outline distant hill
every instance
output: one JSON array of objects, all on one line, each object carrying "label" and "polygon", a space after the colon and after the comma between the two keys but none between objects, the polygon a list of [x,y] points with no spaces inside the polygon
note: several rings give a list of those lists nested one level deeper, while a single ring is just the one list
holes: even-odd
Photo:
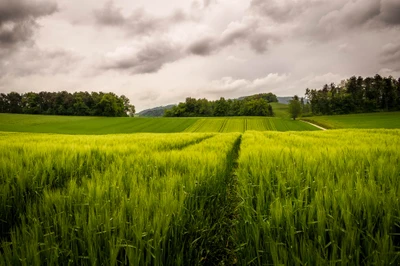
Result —
[{"label": "distant hill", "polygon": [[155,107],[153,108],[144,110],[138,113],[139,116],[142,117],[161,117],[164,115],[164,111],[167,110],[171,109],[176,104],[171,104],[171,105]]},{"label": "distant hill", "polygon": [[290,96],[285,96],[287,97],[276,97],[278,98],[278,102],[284,104],[289,104],[289,101],[294,97]]},{"label": "distant hill", "polygon": [[[162,117],[164,114],[165,110],[168,110],[177,105],[175,104],[171,104],[169,105],[156,107],[144,110],[136,114],[137,115],[141,117]],[[263,98],[269,102],[274,102],[278,101],[281,104],[280,98],[285,99],[287,98],[287,101],[282,103],[287,104],[290,99],[292,99],[292,97],[276,97],[274,94],[270,93],[261,93],[259,94],[252,95],[248,96],[245,96],[237,98],[239,100],[250,99],[254,99]]]}]

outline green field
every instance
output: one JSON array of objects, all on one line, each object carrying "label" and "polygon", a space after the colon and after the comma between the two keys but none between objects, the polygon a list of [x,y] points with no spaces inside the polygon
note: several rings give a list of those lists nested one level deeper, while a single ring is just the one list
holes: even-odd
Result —
[{"label": "green field", "polygon": [[355,114],[343,115],[321,116],[317,116],[302,118],[302,120],[308,121],[316,124],[328,129],[334,129],[357,128],[363,128],[367,129],[378,128],[397,129],[400,128],[400,112],[382,112],[380,113],[371,113]]},{"label": "green field", "polygon": [[80,117],[58,116],[28,115],[12,114],[0,114],[0,131],[17,132],[51,133],[66,134],[90,134],[94,135],[111,134],[144,133],[163,133],[190,132],[194,131],[201,132],[243,132],[246,130],[273,130],[277,131],[300,130],[318,130],[317,128],[298,121],[292,121],[286,118],[244,117],[226,118],[136,118]]},{"label": "green field", "polygon": [[288,118],[290,118],[289,112],[288,111],[289,109],[287,104],[278,103],[274,102],[270,103],[271,107],[272,106],[274,114],[275,117]]},{"label": "green field", "polygon": [[0,133],[0,265],[258,265],[400,265],[400,130],[335,130],[310,132],[260,132],[230,133],[124,134],[99,136],[23,133]]},{"label": "green field", "polygon": [[15,114],[0,114],[0,131],[19,132],[53,133],[66,134],[111,134],[138,133],[142,132],[151,133],[170,133],[181,132],[198,120],[195,118],[137,118],[121,117],[117,118],[101,117],[88,117],[66,116],[25,115]]},{"label": "green field", "polygon": [[269,117],[247,117],[233,118],[226,117],[222,118],[202,118],[187,128],[184,132],[244,132],[248,130],[261,131],[307,131],[320,130],[313,126],[303,122],[283,118]]}]

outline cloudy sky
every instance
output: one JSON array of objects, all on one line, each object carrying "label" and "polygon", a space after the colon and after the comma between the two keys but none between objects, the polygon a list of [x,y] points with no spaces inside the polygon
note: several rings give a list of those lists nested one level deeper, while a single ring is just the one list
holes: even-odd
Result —
[{"label": "cloudy sky", "polygon": [[0,0],[0,92],[57,91],[103,91],[126,95],[139,111],[146,108],[183,101],[187,97],[216,99],[220,97],[232,98],[262,92],[272,92],[280,96],[303,95],[306,88],[320,88],[324,83],[338,82],[353,75],[367,76],[376,74],[400,76],[400,0],[394,0],[151,0],[84,0]]}]

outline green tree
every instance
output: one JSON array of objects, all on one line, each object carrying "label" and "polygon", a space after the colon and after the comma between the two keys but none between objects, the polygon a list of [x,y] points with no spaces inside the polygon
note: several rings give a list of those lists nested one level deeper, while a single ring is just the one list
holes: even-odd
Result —
[{"label": "green tree", "polygon": [[292,119],[293,117],[293,120],[297,120],[295,119],[300,116],[302,112],[301,108],[301,104],[298,96],[296,95],[295,95],[292,100],[289,101],[289,112]]}]

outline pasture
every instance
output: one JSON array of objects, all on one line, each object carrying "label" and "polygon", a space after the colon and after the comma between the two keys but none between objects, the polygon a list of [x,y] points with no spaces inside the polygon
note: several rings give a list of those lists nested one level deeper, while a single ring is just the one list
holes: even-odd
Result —
[{"label": "pasture", "polygon": [[0,265],[121,265],[268,265],[275,264],[298,265],[360,264],[379,265],[398,265],[400,261],[400,150],[400,130],[336,130],[308,132],[265,132],[225,133],[125,134],[99,136],[23,133],[0,133]]}]

